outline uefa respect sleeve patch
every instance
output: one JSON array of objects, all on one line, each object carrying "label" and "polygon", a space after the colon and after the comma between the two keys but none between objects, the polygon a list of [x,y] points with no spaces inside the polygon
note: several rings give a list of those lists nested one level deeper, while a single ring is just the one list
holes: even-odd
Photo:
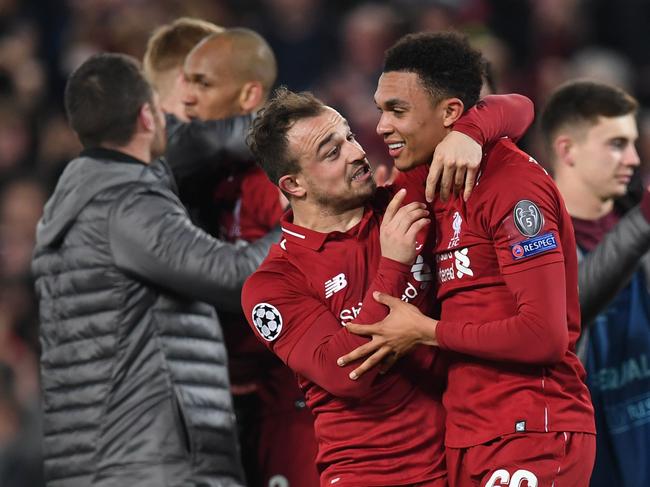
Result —
[{"label": "uefa respect sleeve patch", "polygon": [[556,249],[558,246],[556,238],[552,231],[539,236],[518,242],[512,245],[511,246],[511,253],[514,260],[518,260],[537,255]]}]

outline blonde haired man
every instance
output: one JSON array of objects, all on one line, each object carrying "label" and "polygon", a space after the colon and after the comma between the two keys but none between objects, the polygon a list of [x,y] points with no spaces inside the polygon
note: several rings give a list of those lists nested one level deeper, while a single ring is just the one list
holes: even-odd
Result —
[{"label": "blonde haired man", "polygon": [[184,79],[183,74],[183,65],[186,57],[193,48],[203,39],[213,34],[223,32],[223,28],[205,20],[187,17],[181,17],[171,23],[160,26],[152,34],[147,43],[147,48],[143,60],[143,68],[147,78],[159,94],[161,105],[164,111],[172,114],[183,121],[187,121],[182,100]]}]

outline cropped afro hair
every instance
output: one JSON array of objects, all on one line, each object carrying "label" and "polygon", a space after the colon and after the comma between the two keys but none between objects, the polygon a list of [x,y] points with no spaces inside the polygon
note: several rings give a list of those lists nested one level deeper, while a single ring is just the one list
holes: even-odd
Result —
[{"label": "cropped afro hair", "polygon": [[416,73],[424,87],[431,95],[432,101],[436,102],[444,98],[457,97],[463,102],[465,109],[472,107],[478,100],[484,76],[485,62],[480,52],[470,46],[466,38],[455,32],[439,33],[424,33],[407,34],[385,52],[384,72],[398,71]]}]

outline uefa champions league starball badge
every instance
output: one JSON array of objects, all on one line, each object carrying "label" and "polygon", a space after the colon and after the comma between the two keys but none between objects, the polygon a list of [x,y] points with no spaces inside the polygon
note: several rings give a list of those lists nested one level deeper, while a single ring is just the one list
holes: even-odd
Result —
[{"label": "uefa champions league starball badge", "polygon": [[282,316],[276,307],[267,303],[259,303],[253,308],[252,315],[252,320],[259,334],[267,341],[273,341],[278,337],[282,329]]}]

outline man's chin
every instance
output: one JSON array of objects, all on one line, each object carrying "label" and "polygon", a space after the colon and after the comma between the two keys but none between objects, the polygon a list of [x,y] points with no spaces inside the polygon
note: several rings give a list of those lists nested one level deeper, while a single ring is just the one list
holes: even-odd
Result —
[{"label": "man's chin", "polygon": [[402,156],[399,158],[393,159],[394,165],[399,171],[406,172],[418,166],[424,164],[413,159]]},{"label": "man's chin", "polygon": [[376,192],[377,188],[376,184],[373,179],[369,184],[367,188],[362,191],[357,192],[355,196],[351,198],[341,205],[341,209],[349,210],[364,206],[372,199]]}]

